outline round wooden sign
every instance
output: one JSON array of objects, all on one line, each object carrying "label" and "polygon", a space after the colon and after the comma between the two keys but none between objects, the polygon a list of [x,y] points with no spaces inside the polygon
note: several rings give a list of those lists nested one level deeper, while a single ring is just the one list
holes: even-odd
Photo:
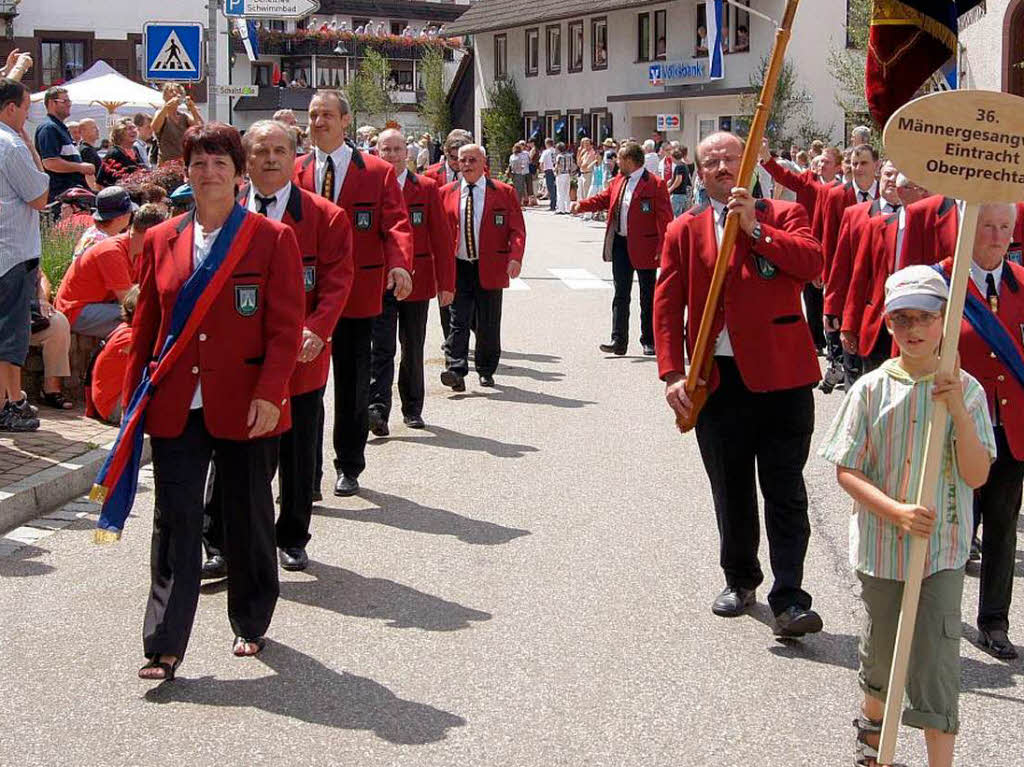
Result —
[{"label": "round wooden sign", "polygon": [[1001,92],[969,90],[933,93],[909,102],[894,114],[886,124],[883,137],[886,153],[908,178],[931,192],[975,203],[1024,201],[1024,98]]}]

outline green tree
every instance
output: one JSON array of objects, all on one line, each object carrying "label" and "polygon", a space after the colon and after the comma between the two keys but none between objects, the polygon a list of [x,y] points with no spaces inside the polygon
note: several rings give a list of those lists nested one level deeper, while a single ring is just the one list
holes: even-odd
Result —
[{"label": "green tree", "polygon": [[497,79],[487,92],[488,107],[482,111],[483,132],[492,170],[504,168],[515,142],[521,138],[522,130],[522,105],[514,78]]},{"label": "green tree", "polygon": [[[794,142],[807,147],[812,139],[830,140],[835,124],[824,127],[814,121],[812,112],[813,98],[799,83],[795,67],[787,58],[783,63],[767,123],[765,134],[773,147],[787,147]],[[749,81],[754,92],[740,98],[740,107],[744,114],[738,121],[737,130],[744,135],[748,133],[768,68],[770,58],[766,56],[761,59],[759,66],[750,76]]]},{"label": "green tree", "polygon": [[444,78],[444,69],[445,65],[442,48],[438,46],[428,46],[419,64],[424,90],[424,94],[418,105],[418,114],[431,133],[441,141],[450,130],[451,118]]},{"label": "green tree", "polygon": [[384,54],[369,48],[358,63],[358,68],[346,90],[346,94],[353,117],[351,128],[355,130],[373,117],[382,117],[382,124],[393,118],[395,109],[389,90],[389,84],[391,71],[389,59]]}]

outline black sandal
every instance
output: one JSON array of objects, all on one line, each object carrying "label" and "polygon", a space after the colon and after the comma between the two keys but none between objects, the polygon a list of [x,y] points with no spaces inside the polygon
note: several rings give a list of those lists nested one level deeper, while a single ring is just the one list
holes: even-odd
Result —
[{"label": "black sandal", "polygon": [[61,410],[68,410],[74,408],[74,403],[70,400],[63,396],[63,392],[43,392],[41,402],[50,407]]},{"label": "black sandal", "polygon": [[867,743],[867,737],[873,735],[881,733],[882,721],[872,720],[862,715],[852,722],[857,732],[855,746],[855,767],[877,767],[878,748]]},{"label": "black sandal", "polygon": [[[251,640],[237,635],[233,643],[232,652],[237,657],[253,657],[263,650],[265,645],[265,637],[259,637]],[[251,653],[245,652],[240,652],[245,644],[257,645],[257,650]]]},{"label": "black sandal", "polygon": [[[174,679],[177,667],[180,665],[181,659],[177,659],[173,664],[159,661],[160,655],[154,655],[148,663],[139,669],[139,677],[147,681],[170,681]],[[163,676],[157,677],[144,676],[143,672],[149,669],[159,669],[163,671]]]}]

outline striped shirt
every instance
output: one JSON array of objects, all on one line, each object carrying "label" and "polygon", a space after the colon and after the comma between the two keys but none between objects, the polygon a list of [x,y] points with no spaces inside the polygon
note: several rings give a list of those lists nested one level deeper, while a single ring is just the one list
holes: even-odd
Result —
[{"label": "striped shirt", "polygon": [[0,121],[0,276],[21,262],[41,258],[41,241],[39,223],[39,213],[27,203],[38,198],[49,189],[49,177],[36,167],[31,152],[22,139],[11,127]]},{"label": "striped shirt", "polygon": [[[824,438],[818,455],[839,466],[860,471],[889,497],[904,503],[913,503],[923,468],[926,432],[933,410],[932,375],[913,380],[893,358],[852,385]],[[973,532],[973,490],[961,477],[955,466],[952,423],[950,419],[936,493],[936,523],[929,540],[925,576],[942,570],[962,568],[967,561]],[[877,578],[905,580],[905,564],[909,559],[910,535],[899,536],[898,527],[856,503],[850,521],[850,563],[859,571]],[[988,411],[985,393],[977,379],[961,370],[965,405],[981,441],[993,460],[996,454],[995,438]]]}]

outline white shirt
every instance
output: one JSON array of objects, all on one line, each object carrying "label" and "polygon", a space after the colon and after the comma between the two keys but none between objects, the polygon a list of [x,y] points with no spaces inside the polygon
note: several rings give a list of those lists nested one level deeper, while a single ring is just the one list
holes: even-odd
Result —
[{"label": "white shirt", "polygon": [[972,260],[970,266],[970,272],[972,280],[980,292],[982,297],[986,297],[987,291],[987,275],[991,274],[994,278],[995,288],[997,295],[1000,289],[1003,266],[1002,261],[994,270],[986,270]]},{"label": "white shirt", "polygon": [[555,160],[557,153],[553,147],[547,147],[541,154],[540,161],[542,170],[547,171],[549,170],[554,171],[555,167]]},{"label": "white shirt", "polygon": [[662,159],[657,152],[649,152],[644,155],[644,168],[649,172],[660,177]]},{"label": "white shirt", "polygon": [[[193,254],[193,270],[198,269],[208,256],[216,239],[220,232],[221,227],[206,234],[197,219],[194,223]],[[192,411],[203,407],[201,384],[197,377],[196,386],[190,406]]]},{"label": "white shirt", "polygon": [[628,210],[636,187],[645,170],[642,166],[629,175],[626,184],[626,188],[621,201],[619,213],[619,234],[624,237],[628,235],[627,225],[628,217]]},{"label": "white shirt", "polygon": [[[880,210],[883,215],[890,215],[895,211],[894,204],[881,199],[881,206]],[[901,205],[901,210],[903,206],[899,203],[895,203]]]},{"label": "white shirt", "polygon": [[[856,199],[858,203],[865,201],[870,201],[878,198],[878,183],[877,180],[872,183],[871,187],[867,190],[861,190],[854,181],[854,188],[856,195]],[[863,191],[867,191],[868,195],[868,200],[862,200]]]},{"label": "white shirt", "polygon": [[[713,356],[735,356],[733,350],[728,332],[727,326],[723,326],[722,330],[715,341],[713,349]],[[715,222],[716,244],[720,247],[725,228],[722,213],[726,208],[726,204],[713,199],[709,199],[711,204],[715,218]]]},{"label": "white shirt", "polygon": [[404,189],[404,185],[408,175],[408,169],[403,169],[401,173],[396,178],[398,184],[400,188]]},{"label": "white shirt", "polygon": [[[479,235],[483,214],[486,190],[486,179],[482,175],[473,188],[473,234],[477,249],[477,255],[479,258]],[[460,233],[456,257],[463,260],[469,260],[466,246],[464,225],[466,204],[469,192],[467,181],[463,178],[460,185],[460,193],[459,216]]]},{"label": "white shirt", "polygon": [[[291,182],[289,181],[280,189],[275,194],[275,200],[268,206],[267,213],[267,217],[278,222],[282,220],[291,192]],[[247,202],[247,210],[255,213],[259,213],[259,205],[256,199],[257,192],[255,186],[251,184]]]},{"label": "white shirt", "polygon": [[[331,201],[336,201],[342,187],[352,155],[352,149],[348,144],[344,142],[329,155],[334,161],[334,185]],[[315,147],[315,165],[316,193],[319,194],[322,187],[328,154],[320,149]]]}]

